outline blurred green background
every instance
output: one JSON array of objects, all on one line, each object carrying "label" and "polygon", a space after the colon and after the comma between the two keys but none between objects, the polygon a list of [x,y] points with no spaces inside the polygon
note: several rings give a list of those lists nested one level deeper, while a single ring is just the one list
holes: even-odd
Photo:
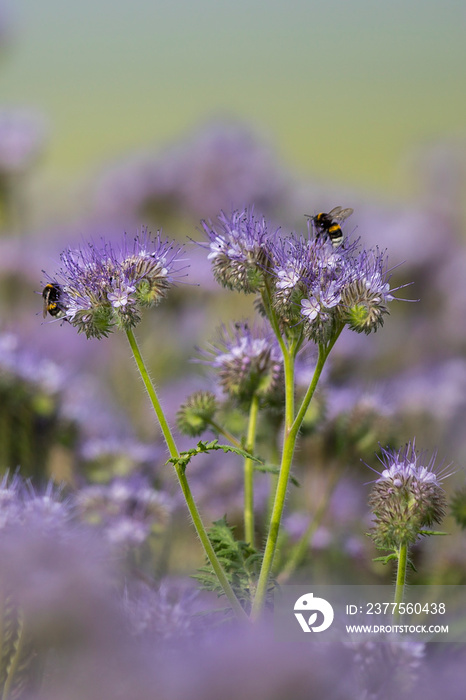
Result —
[{"label": "blurred green background", "polygon": [[172,143],[196,126],[216,116],[238,117],[262,132],[271,142],[286,165],[302,175],[351,184],[384,195],[409,193],[410,184],[402,164],[411,151],[444,137],[464,138],[466,122],[465,47],[466,4],[460,0],[422,0],[379,2],[372,0],[283,1],[237,0],[225,3],[212,0],[81,0],[78,4],[57,0],[18,0],[12,9],[15,27],[7,48],[2,50],[0,70],[0,102],[6,106],[30,105],[43,111],[50,123],[50,140],[42,176],[55,185],[84,177],[102,164],[149,145],[156,148]]}]

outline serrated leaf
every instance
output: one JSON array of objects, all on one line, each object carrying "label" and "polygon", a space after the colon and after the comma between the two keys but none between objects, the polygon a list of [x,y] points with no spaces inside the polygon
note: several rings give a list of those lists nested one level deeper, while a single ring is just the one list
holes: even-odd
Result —
[{"label": "serrated leaf", "polygon": [[241,448],[235,446],[219,444],[217,439],[215,439],[210,442],[199,441],[195,447],[189,450],[181,452],[179,457],[171,458],[167,460],[166,464],[171,463],[181,468],[183,472],[184,472],[192,458],[201,453],[207,453],[211,451],[223,451],[224,453],[233,452],[244,458],[248,458],[255,462],[261,462],[261,460],[247,451]]},{"label": "serrated leaf", "polygon": [[[238,598],[245,608],[249,609],[253,597],[262,559],[262,555],[248,543],[241,540],[236,540],[234,536],[234,527],[230,526],[224,517],[214,522],[208,533],[212,545],[230,583]],[[192,577],[200,582],[203,588],[212,591],[216,591],[221,596],[224,590],[220,588],[218,580],[209,564],[198,569],[198,573]]]},{"label": "serrated leaf", "polygon": [[384,564],[384,565],[388,564],[388,562],[393,560],[397,560],[398,558],[397,554],[393,553],[388,555],[375,558],[371,559],[375,562],[380,562]]}]

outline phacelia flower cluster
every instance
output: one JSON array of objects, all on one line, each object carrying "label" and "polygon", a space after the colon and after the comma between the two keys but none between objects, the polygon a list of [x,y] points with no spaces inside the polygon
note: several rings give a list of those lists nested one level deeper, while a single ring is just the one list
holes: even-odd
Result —
[{"label": "phacelia flower cluster", "polygon": [[212,261],[214,276],[221,285],[237,291],[248,293],[259,292],[262,296],[259,307],[263,314],[269,316],[271,305],[281,328],[289,334],[302,333],[314,342],[325,344],[346,325],[353,331],[369,334],[383,325],[385,315],[389,313],[388,303],[394,299],[393,291],[390,287],[385,255],[377,249],[359,250],[357,241],[349,242],[346,238],[340,246],[332,245],[331,237],[308,230],[308,237],[295,235],[279,236],[277,230],[270,234],[266,219],[257,220],[249,210],[235,211],[228,218],[223,212],[219,217],[219,227],[202,221],[203,228],[209,239],[209,257]]},{"label": "phacelia flower cluster", "polygon": [[265,218],[256,219],[252,211],[247,210],[241,211],[235,211],[229,217],[222,211],[218,218],[219,225],[215,226],[211,222],[201,221],[202,226],[210,241],[208,245],[210,251],[208,257],[212,262],[214,275],[219,284],[227,288],[247,293],[254,293],[263,289],[264,275],[269,257],[270,243],[274,235],[269,232]]},{"label": "phacelia flower cluster", "polygon": [[416,452],[414,440],[398,451],[382,450],[382,462],[384,469],[374,484],[369,500],[369,504],[375,516],[375,521],[371,533],[372,538],[377,546],[382,549],[396,549],[403,545],[412,545],[422,533],[425,528],[430,528],[436,523],[440,523],[445,514],[446,506],[446,497],[440,481],[447,476],[444,470],[435,471],[435,454],[427,461],[425,453]]},{"label": "phacelia flower cluster", "polygon": [[52,315],[65,319],[88,337],[103,338],[116,329],[129,330],[139,322],[143,308],[156,305],[165,298],[179,271],[181,247],[161,239],[159,233],[154,237],[145,229],[135,237],[131,247],[125,237],[123,248],[118,251],[104,241],[100,247],[90,244],[77,250],[68,249],[61,254],[62,267],[54,278],[47,276],[53,286],[53,300]]},{"label": "phacelia flower cluster", "polygon": [[266,402],[273,401],[281,391],[283,384],[283,361],[278,343],[272,333],[268,329],[256,327],[251,328],[247,323],[237,323],[229,328],[222,326],[220,338],[216,345],[212,344],[204,354],[206,363],[212,366],[218,375],[220,384],[224,392],[241,403],[245,402],[250,403],[254,395]]},{"label": "phacelia flower cluster", "polygon": [[394,298],[391,292],[383,254],[376,251],[357,251],[357,243],[345,244],[335,249],[325,237],[289,237],[276,241],[272,248],[269,268],[273,281],[272,303],[282,326],[292,328],[302,326],[306,336],[318,343],[327,343],[337,329],[347,325],[356,332],[370,333],[383,324],[384,315],[389,313],[388,302]]}]

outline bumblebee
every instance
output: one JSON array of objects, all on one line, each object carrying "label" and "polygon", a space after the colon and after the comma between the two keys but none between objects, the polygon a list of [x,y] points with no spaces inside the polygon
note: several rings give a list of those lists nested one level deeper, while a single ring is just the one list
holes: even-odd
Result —
[{"label": "bumblebee", "polygon": [[60,318],[64,316],[66,309],[62,300],[63,292],[61,287],[58,283],[55,282],[49,283],[44,287],[42,294],[43,300],[43,317],[45,318],[48,312],[53,317]]},{"label": "bumblebee", "polygon": [[341,228],[340,223],[346,220],[353,212],[352,208],[344,208],[337,206],[327,213],[323,212],[320,213],[315,216],[306,215],[312,222],[316,232],[316,236],[319,237],[324,234],[327,234],[334,248],[336,248],[340,246],[343,240],[343,232]]}]

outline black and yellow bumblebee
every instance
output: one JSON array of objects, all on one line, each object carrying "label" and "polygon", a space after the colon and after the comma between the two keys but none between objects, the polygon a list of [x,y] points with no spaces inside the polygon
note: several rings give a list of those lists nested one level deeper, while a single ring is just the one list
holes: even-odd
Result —
[{"label": "black and yellow bumblebee", "polygon": [[42,294],[43,300],[43,317],[45,318],[48,312],[53,317],[60,318],[65,315],[66,308],[63,303],[63,291],[61,286],[57,282],[49,283],[44,287]]},{"label": "black and yellow bumblebee", "polygon": [[337,206],[327,213],[321,212],[314,216],[306,215],[312,222],[316,233],[316,237],[319,237],[324,234],[327,234],[334,248],[336,248],[340,246],[343,240],[343,232],[341,228],[340,223],[346,220],[354,211],[352,208],[344,208]]}]

